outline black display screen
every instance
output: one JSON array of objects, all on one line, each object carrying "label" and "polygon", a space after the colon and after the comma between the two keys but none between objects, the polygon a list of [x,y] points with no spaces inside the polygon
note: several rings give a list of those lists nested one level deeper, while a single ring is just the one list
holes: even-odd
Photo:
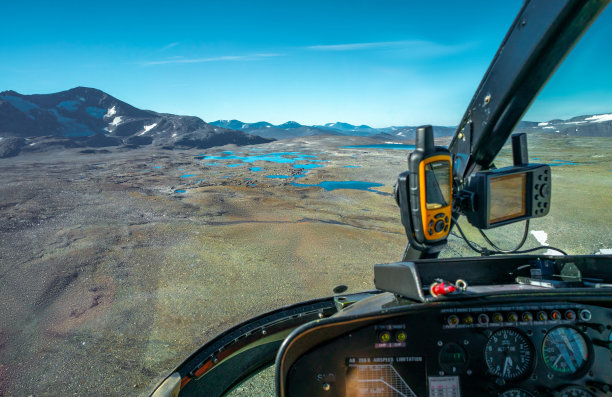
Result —
[{"label": "black display screen", "polygon": [[346,397],[368,397],[383,396],[387,397],[414,396],[427,396],[426,377],[426,366],[424,356],[392,356],[390,357],[351,357],[346,359],[347,369]]},{"label": "black display screen", "polygon": [[526,202],[525,198],[526,188],[526,173],[518,173],[516,174],[504,175],[490,178],[489,182],[490,194],[489,224],[492,224],[526,215]]},{"label": "black display screen", "polygon": [[436,209],[448,206],[451,198],[451,188],[450,163],[447,161],[435,161],[425,165],[426,209]]}]

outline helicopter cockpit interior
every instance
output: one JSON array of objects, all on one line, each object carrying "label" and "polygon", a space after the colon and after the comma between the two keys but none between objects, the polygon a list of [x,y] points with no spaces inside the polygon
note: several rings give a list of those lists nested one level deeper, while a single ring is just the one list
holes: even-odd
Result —
[{"label": "helicopter cockpit interior", "polygon": [[[257,371],[274,362],[276,396],[359,396],[427,396],[431,397],[492,396],[515,397],[544,396],[575,397],[612,395],[612,257],[608,255],[549,255],[521,249],[527,233],[529,219],[547,216],[551,204],[551,166],[529,162],[527,134],[510,134],[551,75],[609,1],[561,1],[527,0],[515,19],[469,105],[448,147],[435,146],[432,127],[423,125],[416,133],[416,148],[408,158],[408,171],[399,175],[394,194],[409,243],[400,261],[374,265],[375,290],[346,295],[341,287],[333,297],[304,302],[261,315],[226,331],[185,360],[151,395],[156,396],[224,395]],[[527,223],[522,243],[515,250],[480,250],[481,257],[438,259],[453,228],[470,244],[456,221],[461,215],[481,231],[521,221]],[[497,169],[492,162],[503,146],[511,143],[513,165]]]}]

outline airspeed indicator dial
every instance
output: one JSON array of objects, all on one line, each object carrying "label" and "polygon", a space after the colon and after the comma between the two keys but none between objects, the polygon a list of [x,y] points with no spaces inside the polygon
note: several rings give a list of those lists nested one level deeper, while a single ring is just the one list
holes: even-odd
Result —
[{"label": "airspeed indicator dial", "polygon": [[532,367],[534,352],[532,345],[527,338],[517,330],[510,328],[498,330],[491,335],[485,347],[485,359],[489,372],[494,375],[507,380],[512,380],[520,378],[528,374]]},{"label": "airspeed indicator dial", "polygon": [[551,330],[544,338],[542,349],[542,353],[545,364],[552,370],[561,375],[571,375],[575,374],[585,366],[588,360],[588,346],[586,340],[579,331],[573,328],[564,326],[559,326]]}]

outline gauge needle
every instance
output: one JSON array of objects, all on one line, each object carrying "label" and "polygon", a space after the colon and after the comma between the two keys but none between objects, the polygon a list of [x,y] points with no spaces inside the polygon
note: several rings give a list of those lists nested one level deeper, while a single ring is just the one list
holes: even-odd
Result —
[{"label": "gauge needle", "polygon": [[512,360],[510,356],[507,356],[504,363],[503,376],[507,375],[506,374],[507,371],[508,373],[512,365]]}]

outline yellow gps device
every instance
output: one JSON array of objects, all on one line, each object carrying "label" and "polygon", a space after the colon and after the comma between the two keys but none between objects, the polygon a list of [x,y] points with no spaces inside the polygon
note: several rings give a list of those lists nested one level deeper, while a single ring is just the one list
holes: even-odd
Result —
[{"label": "yellow gps device", "polygon": [[432,126],[422,126],[417,129],[415,148],[408,158],[409,170],[400,174],[395,188],[395,197],[400,210],[401,217],[409,242],[409,247],[418,251],[432,253],[444,246],[452,225],[452,218],[453,178],[451,156],[449,150],[444,147],[434,146],[433,130]]},{"label": "yellow gps device", "polygon": [[420,217],[418,221],[423,227],[414,229],[416,233],[419,228],[422,234],[423,242],[435,242],[445,238],[448,234],[450,229],[451,214],[452,180],[450,153],[440,153],[445,150],[441,149],[431,155],[419,160],[418,180],[419,186],[419,211],[413,212],[413,217]]}]

